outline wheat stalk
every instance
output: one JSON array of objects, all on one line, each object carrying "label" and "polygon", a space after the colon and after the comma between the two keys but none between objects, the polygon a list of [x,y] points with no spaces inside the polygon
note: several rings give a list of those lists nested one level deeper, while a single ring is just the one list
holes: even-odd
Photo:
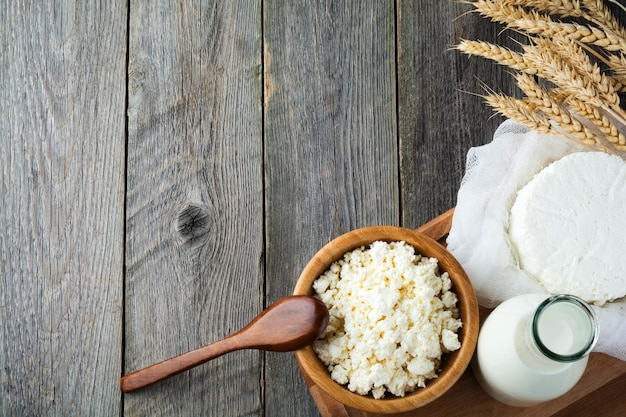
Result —
[{"label": "wheat stalk", "polygon": [[581,18],[587,20],[596,24],[606,32],[611,32],[616,37],[626,38],[626,31],[621,26],[615,17],[607,7],[602,0],[507,0],[508,5],[524,7],[530,7],[538,11],[563,18]]},{"label": "wheat stalk", "polygon": [[463,40],[457,45],[458,49],[469,55],[479,56],[493,60],[504,66],[532,75],[538,75],[557,84],[565,91],[569,91],[570,94],[581,95],[599,107],[608,105],[618,112],[623,112],[619,106],[619,98],[614,88],[614,81],[600,73],[599,67],[593,65],[585,55],[586,60],[580,60],[584,54],[577,45],[564,38],[560,38],[556,44],[561,49],[551,49],[545,38],[536,38],[531,45],[523,46],[525,53],[521,54],[501,46],[482,41]]},{"label": "wheat stalk", "polygon": [[[618,93],[626,84],[626,31],[602,0],[479,0],[468,3],[481,15],[527,36],[528,43],[521,45],[520,52],[485,41],[461,40],[456,48],[466,54],[487,58],[516,71],[517,86],[526,97],[520,99],[494,93],[484,96],[486,102],[499,113],[537,131],[544,133],[558,133],[585,146],[626,157],[626,112],[622,109]],[[537,76],[547,81],[546,86],[540,86],[536,80]],[[602,62],[606,69],[601,68],[596,61]],[[554,20],[570,18],[576,21]]]},{"label": "wheat stalk", "polygon": [[624,113],[620,107],[620,99],[614,89],[614,83],[600,73],[599,67],[593,65],[588,61],[582,61],[576,56],[577,52],[574,48],[567,50],[568,41],[560,42],[552,40],[556,48],[552,48],[547,43],[546,39],[534,39],[533,44],[524,47],[528,61],[532,63],[542,77],[551,81],[564,91],[572,95],[576,95],[600,108],[610,108],[614,111]]},{"label": "wheat stalk", "polygon": [[542,0],[509,0],[507,3],[513,6],[530,7],[537,11],[547,13],[551,15],[559,15],[563,17],[577,17],[581,18],[584,17],[584,11],[581,7],[579,1],[561,0],[554,0],[550,1]]},{"label": "wheat stalk", "polygon": [[[529,102],[533,104],[537,110],[547,115],[554,114],[551,119],[561,125],[569,123],[564,117],[563,114],[574,119],[573,124],[577,125],[580,120],[586,120],[606,138],[609,142],[622,145],[626,144],[626,138],[622,135],[614,124],[596,108],[588,104],[584,101],[574,98],[555,90],[549,91],[538,84],[533,77],[520,73],[515,76],[519,88],[527,97]],[[590,135],[586,135],[585,140],[590,139],[595,142],[595,145],[600,148],[604,147],[603,142],[589,129]],[[575,126],[575,130],[579,131],[581,127]]]},{"label": "wheat stalk", "polygon": [[[547,37],[558,35],[566,36],[578,41],[603,48],[610,51],[626,51],[626,39],[611,31],[604,30],[598,27],[584,25],[574,22],[566,22],[555,21],[547,14],[542,14],[537,8],[528,11],[521,6],[529,2],[519,0],[515,1],[499,0],[480,0],[471,3],[479,13],[495,22],[505,25],[508,29],[514,29],[531,34],[540,34]],[[545,6],[546,10],[553,10],[553,7]]]}]

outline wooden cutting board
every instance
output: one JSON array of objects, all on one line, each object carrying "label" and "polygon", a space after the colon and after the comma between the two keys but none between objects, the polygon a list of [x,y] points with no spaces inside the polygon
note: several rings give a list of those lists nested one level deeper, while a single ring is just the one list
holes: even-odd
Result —
[{"label": "wooden cutting board", "polygon": [[[577,385],[564,396],[537,406],[525,408],[510,407],[496,401],[486,394],[478,384],[469,367],[459,381],[442,397],[426,406],[410,412],[391,415],[395,417],[428,416],[430,417],[471,416],[487,417],[492,416],[502,417],[511,416],[521,417],[528,416],[555,416],[559,417],[580,416],[626,416],[626,399],[624,395],[626,388],[626,362],[598,353],[591,353],[586,372]],[[385,414],[372,414],[344,406],[322,391],[303,373],[305,381],[322,417],[368,417],[385,416]],[[415,230],[444,243],[451,226],[453,208]],[[482,307],[480,312],[483,320],[488,314],[490,310]]]}]

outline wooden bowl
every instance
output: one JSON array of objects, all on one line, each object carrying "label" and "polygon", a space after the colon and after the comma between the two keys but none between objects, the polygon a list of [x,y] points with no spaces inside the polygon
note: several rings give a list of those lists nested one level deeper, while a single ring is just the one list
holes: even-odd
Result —
[{"label": "wooden bowl", "polygon": [[365,396],[354,393],[332,380],[326,367],[319,359],[310,346],[295,353],[298,364],[306,379],[339,402],[350,407],[368,412],[390,414],[413,410],[429,403],[441,396],[459,379],[469,364],[476,346],[479,327],[479,316],[478,305],[473,289],[467,276],[458,262],[442,245],[425,235],[409,229],[390,226],[374,226],[355,230],[340,236],[325,245],[308,263],[297,281],[294,294],[312,295],[312,282],[327,270],[333,262],[338,260],[347,252],[362,246],[367,246],[375,241],[404,241],[414,247],[416,252],[424,256],[438,258],[440,272],[448,272],[458,299],[458,306],[463,325],[459,333],[461,349],[444,355],[441,365],[441,370],[437,378],[427,381],[426,388],[419,388],[403,397],[398,397],[388,394],[384,399],[375,399],[371,396]]}]

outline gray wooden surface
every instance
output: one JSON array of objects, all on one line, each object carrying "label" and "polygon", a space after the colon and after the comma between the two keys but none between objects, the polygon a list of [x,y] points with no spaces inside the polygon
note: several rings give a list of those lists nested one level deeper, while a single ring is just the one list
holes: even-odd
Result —
[{"label": "gray wooden surface", "polygon": [[0,213],[0,416],[19,416],[119,414],[120,396],[117,384],[122,364],[123,324],[125,146],[127,9],[125,3],[112,1],[105,5],[89,4],[68,5],[10,1],[0,5]]},{"label": "gray wooden surface", "polygon": [[289,293],[307,260],[330,239],[353,228],[375,224],[418,226],[454,205],[468,147],[487,142],[499,122],[471,91],[480,91],[480,80],[506,87],[511,80],[490,64],[468,59],[449,48],[461,37],[493,39],[499,29],[472,15],[458,18],[468,8],[456,1],[301,1],[260,0],[155,2],[3,2],[0,6],[0,295],[0,416],[199,416],[311,416],[318,415],[291,354],[236,352],[134,394],[121,395],[117,381],[123,374],[221,338],[242,327],[266,306]]}]

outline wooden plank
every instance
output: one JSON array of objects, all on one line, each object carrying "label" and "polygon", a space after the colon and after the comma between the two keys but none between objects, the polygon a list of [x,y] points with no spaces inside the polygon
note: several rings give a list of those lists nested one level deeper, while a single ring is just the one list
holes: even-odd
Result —
[{"label": "wooden plank", "polygon": [[572,404],[553,416],[555,417],[569,417],[577,415],[582,416],[593,415],[607,417],[622,417],[626,412],[626,404],[623,400],[624,387],[626,387],[626,365],[622,362],[616,362],[623,370],[623,374]]},{"label": "wooden plank", "polygon": [[126,40],[126,4],[120,1],[79,3],[60,1],[53,3],[3,2],[0,8],[0,155],[0,361],[0,416],[120,415],[120,395],[117,383],[121,370],[124,201]]},{"label": "wooden plank", "polygon": [[[125,373],[226,337],[246,324],[262,309],[263,269],[262,99],[261,78],[261,2],[251,0],[234,2],[131,2],[129,62],[129,135],[128,154],[126,318]],[[262,415],[262,355],[255,350],[229,354],[139,392],[124,396],[124,415]]]},{"label": "wooden plank", "polygon": [[[291,293],[298,276],[310,257],[333,237],[358,227],[375,224],[399,224],[399,200],[397,178],[397,131],[396,127],[394,2],[390,1],[370,1],[332,2],[324,1],[290,2],[267,0],[264,4],[265,117],[267,295],[268,303]],[[317,411],[292,355],[268,354],[266,358],[266,416],[316,416]]]},{"label": "wooden plank", "polygon": [[512,45],[511,33],[501,34],[501,28],[474,13],[463,16],[471,7],[461,2],[447,1],[398,1],[398,100],[402,197],[402,224],[410,228],[415,228],[456,205],[456,196],[465,168],[465,160],[468,148],[490,142],[497,126],[504,119],[492,116],[492,112],[475,93],[484,93],[484,83],[508,94],[516,94],[514,81],[508,72],[488,61],[477,58],[470,59],[452,48],[460,39],[492,39],[504,45]]}]

